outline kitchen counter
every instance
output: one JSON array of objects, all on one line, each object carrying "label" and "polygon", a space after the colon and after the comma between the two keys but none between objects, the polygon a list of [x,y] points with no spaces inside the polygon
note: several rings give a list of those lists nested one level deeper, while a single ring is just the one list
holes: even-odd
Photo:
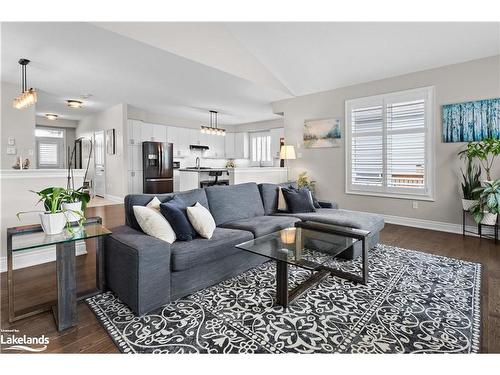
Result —
[{"label": "kitchen counter", "polygon": [[250,182],[261,183],[279,183],[286,182],[287,178],[287,172],[286,168],[274,167],[237,167],[235,168],[203,168],[199,169],[195,168],[183,168],[179,169],[180,178],[180,191],[184,191],[199,188],[200,186],[200,182],[206,180],[214,180],[214,177],[209,176],[209,172],[218,171],[224,172],[219,178],[219,180],[229,180],[230,185]]}]

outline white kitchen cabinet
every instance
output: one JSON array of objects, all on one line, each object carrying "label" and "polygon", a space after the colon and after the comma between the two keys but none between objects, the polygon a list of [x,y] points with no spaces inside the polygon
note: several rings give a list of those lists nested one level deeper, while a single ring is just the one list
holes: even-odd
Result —
[{"label": "white kitchen cabinet", "polygon": [[142,171],[129,171],[128,174],[128,190],[129,194],[142,194],[143,192],[143,176]]},{"label": "white kitchen cabinet", "polygon": [[201,133],[199,129],[189,129],[189,135],[190,139],[189,144],[196,145],[200,145],[200,135]]},{"label": "white kitchen cabinet", "polygon": [[234,158],[237,159],[245,159],[249,157],[249,148],[248,133],[244,132],[240,132],[242,133],[235,133],[234,150]]},{"label": "white kitchen cabinet", "polygon": [[153,124],[152,127],[152,137],[153,141],[158,142],[166,142],[167,140],[167,130],[166,126]]},{"label": "white kitchen cabinet", "polygon": [[179,127],[178,130],[178,156],[186,156],[190,151],[189,147],[191,138],[191,133],[189,128],[185,128]]},{"label": "white kitchen cabinet", "polygon": [[130,145],[139,144],[141,143],[141,130],[142,122],[137,120],[128,120],[128,142],[126,142]]},{"label": "white kitchen cabinet", "polygon": [[225,158],[224,137],[225,136],[215,135],[214,144],[214,149],[215,153],[214,157],[220,159],[221,159]]},{"label": "white kitchen cabinet", "polygon": [[280,142],[281,138],[284,138],[284,128],[276,128],[270,130],[271,140],[271,153],[272,157],[277,159],[279,158],[280,150]]},{"label": "white kitchen cabinet", "polygon": [[140,136],[141,142],[148,142],[153,141],[153,124],[146,123],[142,123],[141,128],[141,138]]},{"label": "white kitchen cabinet", "polygon": [[178,169],[174,169],[173,176],[174,180],[173,187],[173,191],[175,192],[179,192],[180,190],[180,172]]},{"label": "white kitchen cabinet", "polygon": [[225,158],[232,159],[236,158],[235,157],[235,133],[226,133],[226,135],[224,138],[225,148],[224,146],[225,152]]},{"label": "white kitchen cabinet", "polygon": [[142,164],[142,145],[138,144],[136,145],[129,145],[128,148],[128,170],[131,171],[141,170],[143,169]]}]

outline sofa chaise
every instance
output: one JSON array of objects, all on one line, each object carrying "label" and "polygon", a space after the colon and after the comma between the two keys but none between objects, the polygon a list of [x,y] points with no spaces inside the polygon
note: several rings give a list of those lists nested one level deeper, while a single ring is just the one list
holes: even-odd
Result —
[{"label": "sofa chaise", "polygon": [[[297,214],[281,213],[277,211],[278,185],[246,183],[232,186],[215,186],[183,192],[156,195],[161,202],[167,201],[178,195],[188,206],[198,202],[210,210],[217,226],[211,239],[197,238],[191,241],[177,241],[171,244],[150,236],[143,233],[135,218],[132,206],[139,205],[145,206],[155,195],[151,194],[133,194],[125,197],[125,225],[115,228],[112,235],[107,237],[105,254],[106,286],[111,290],[138,315],[149,312],[169,302],[242,273],[267,261],[264,257],[237,249],[235,245],[294,225],[299,220],[310,220],[353,227],[370,231],[369,247],[375,246],[378,241],[378,233],[384,226],[383,218],[379,215],[343,210],[339,210],[334,203],[319,202],[323,207],[312,213]],[[358,255],[359,249],[353,247],[346,256],[354,257]]]}]

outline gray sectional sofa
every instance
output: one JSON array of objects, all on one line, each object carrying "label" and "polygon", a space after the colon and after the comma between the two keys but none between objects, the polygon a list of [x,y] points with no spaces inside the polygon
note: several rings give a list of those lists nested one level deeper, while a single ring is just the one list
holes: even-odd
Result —
[{"label": "gray sectional sofa", "polygon": [[[125,225],[113,230],[113,234],[107,237],[105,256],[106,270],[106,285],[137,314],[141,315],[157,308],[166,303],[227,279],[265,262],[267,258],[237,249],[236,244],[292,226],[296,221],[310,220],[365,229],[371,232],[369,242],[370,248],[378,243],[378,233],[384,226],[383,217],[377,215],[337,209],[335,204],[320,202],[321,208],[314,213],[300,214],[281,213],[277,211],[278,185],[247,183],[230,186],[217,186],[176,193],[156,195],[162,202],[170,200],[176,195],[183,199],[188,206],[198,202],[210,210],[217,225],[213,236],[210,240],[199,237],[191,241],[177,241],[171,244],[147,235],[141,231],[133,212],[133,206],[140,205],[145,206],[155,195],[150,194],[128,195],[125,199]],[[355,248],[350,250],[347,256],[356,257],[361,249]]]}]

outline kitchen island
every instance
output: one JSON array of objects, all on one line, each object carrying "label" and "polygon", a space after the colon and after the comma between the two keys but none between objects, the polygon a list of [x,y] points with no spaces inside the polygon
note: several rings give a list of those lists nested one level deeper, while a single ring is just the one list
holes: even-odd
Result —
[{"label": "kitchen island", "polygon": [[199,188],[201,181],[213,180],[216,178],[209,176],[209,172],[218,171],[222,172],[222,176],[219,177],[219,180],[229,180],[230,185],[249,182],[262,183],[279,183],[286,182],[287,178],[287,172],[285,168],[275,167],[238,167],[234,168],[185,168],[179,169],[180,187],[180,191],[184,191]]}]

